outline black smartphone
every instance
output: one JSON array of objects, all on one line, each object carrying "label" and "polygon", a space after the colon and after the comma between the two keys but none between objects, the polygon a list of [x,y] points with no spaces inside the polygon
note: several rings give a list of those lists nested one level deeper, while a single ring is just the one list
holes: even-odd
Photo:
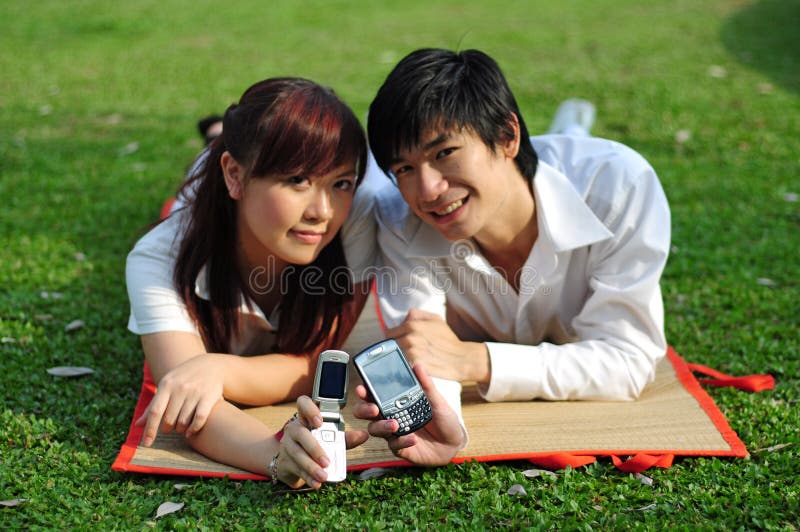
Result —
[{"label": "black smartphone", "polygon": [[400,428],[394,434],[398,436],[414,432],[429,422],[432,416],[431,405],[402,350],[394,339],[388,339],[366,348],[354,357],[354,365],[372,398],[379,408],[381,415],[386,419],[396,419]]},{"label": "black smartphone", "polygon": [[310,430],[319,443],[330,460],[330,464],[326,469],[328,476],[326,482],[337,482],[346,479],[346,462],[345,427],[341,409],[346,405],[349,376],[349,355],[343,351],[333,350],[326,350],[320,354],[316,369],[312,398],[319,406],[323,421],[321,427]]}]

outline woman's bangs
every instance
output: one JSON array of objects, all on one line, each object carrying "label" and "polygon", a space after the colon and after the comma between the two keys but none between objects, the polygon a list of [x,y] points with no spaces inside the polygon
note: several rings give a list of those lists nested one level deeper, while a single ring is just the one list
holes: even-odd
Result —
[{"label": "woman's bangs", "polygon": [[264,175],[271,174],[317,176],[326,174],[349,162],[359,166],[359,174],[363,172],[361,160],[365,160],[366,150],[363,131],[350,110],[332,94],[320,91],[299,92],[276,104],[280,106],[262,126],[263,140],[261,152],[256,159],[252,175]]}]

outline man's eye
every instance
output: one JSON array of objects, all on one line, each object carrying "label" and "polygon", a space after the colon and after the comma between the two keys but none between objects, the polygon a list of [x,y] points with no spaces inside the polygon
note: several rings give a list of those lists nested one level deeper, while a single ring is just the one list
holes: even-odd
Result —
[{"label": "man's eye", "polygon": [[439,159],[447,156],[454,152],[457,148],[451,147],[440,150],[436,155],[436,159]]},{"label": "man's eye", "polygon": [[392,170],[392,172],[395,176],[399,176],[410,171],[411,167],[407,165],[403,166],[401,166]]}]

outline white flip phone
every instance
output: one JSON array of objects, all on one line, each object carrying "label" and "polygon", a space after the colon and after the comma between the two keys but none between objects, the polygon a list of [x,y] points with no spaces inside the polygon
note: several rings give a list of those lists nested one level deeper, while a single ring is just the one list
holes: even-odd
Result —
[{"label": "white flip phone", "polygon": [[345,424],[340,410],[346,405],[349,379],[349,355],[343,351],[333,350],[326,350],[320,354],[316,370],[312,398],[319,406],[323,420],[322,426],[311,430],[312,434],[320,444],[331,462],[325,469],[328,475],[326,482],[338,482],[346,479],[346,465]]}]

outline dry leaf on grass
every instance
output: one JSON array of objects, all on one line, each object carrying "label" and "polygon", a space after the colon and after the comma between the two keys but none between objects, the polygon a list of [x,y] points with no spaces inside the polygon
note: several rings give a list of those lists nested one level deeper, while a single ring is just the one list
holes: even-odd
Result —
[{"label": "dry leaf on grass", "polygon": [[776,287],[777,283],[771,279],[767,278],[758,278],[756,281],[757,284],[763,286],[772,287]]},{"label": "dry leaf on grass", "polygon": [[40,297],[44,299],[61,299],[63,298],[63,294],[59,292],[55,292],[41,291],[40,293]]},{"label": "dry leaf on grass", "polygon": [[767,452],[773,452],[788,447],[792,446],[792,443],[781,443],[783,444],[778,444],[771,446],[763,448],[755,449],[752,453]]},{"label": "dry leaf on grass", "polygon": [[52,375],[62,377],[76,377],[90,374],[95,373],[93,369],[86,367],[64,366],[60,366],[47,369],[47,372]]},{"label": "dry leaf on grass", "polygon": [[515,484],[511,486],[507,492],[508,495],[526,495],[527,493],[525,489],[520,485],[519,484]]},{"label": "dry leaf on grass", "polygon": [[727,71],[724,66],[716,65],[711,65],[708,70],[708,74],[713,78],[722,79],[727,77]]},{"label": "dry leaf on grass", "polygon": [[770,83],[766,82],[763,82],[758,84],[758,92],[763,95],[767,95],[772,93],[774,90],[774,86]]},{"label": "dry leaf on grass", "polygon": [[77,319],[79,320],[74,320],[69,323],[65,326],[65,332],[71,332],[82,328],[85,326],[85,322],[83,320]]},{"label": "dry leaf on grass", "polygon": [[797,202],[800,198],[800,197],[797,193],[793,193],[789,192],[791,193],[785,193],[783,197],[784,201],[792,203]]},{"label": "dry leaf on grass", "polygon": [[552,471],[540,469],[530,469],[521,473],[527,478],[534,478],[542,476],[548,476],[552,478],[557,478],[558,475]]},{"label": "dry leaf on grass", "polygon": [[16,343],[16,339],[12,337],[2,337],[2,339],[0,339],[0,343]]},{"label": "dry leaf on grass", "polygon": [[163,503],[158,507],[157,512],[155,518],[157,519],[165,515],[177,512],[184,507],[185,503],[179,503],[167,501]]},{"label": "dry leaf on grass", "polygon": [[192,484],[178,483],[173,486],[176,490],[181,490],[189,488],[193,486]]},{"label": "dry leaf on grass", "polygon": [[657,504],[655,503],[651,503],[651,504],[635,509],[638,511],[647,511],[656,508]]},{"label": "dry leaf on grass", "polygon": [[651,478],[644,475],[640,473],[636,473],[635,476],[641,483],[648,486],[652,486],[654,482]]},{"label": "dry leaf on grass", "polygon": [[359,474],[359,480],[368,480],[382,477],[391,472],[390,468],[373,467],[375,468],[370,468],[363,471]]},{"label": "dry leaf on grass", "polygon": [[135,153],[139,148],[139,143],[137,142],[131,142],[120,149],[119,152],[120,155],[125,155]]},{"label": "dry leaf on grass", "polygon": [[15,507],[21,504],[26,501],[28,500],[23,498],[19,498],[17,499],[16,499],[0,501],[0,505],[7,507]]}]

